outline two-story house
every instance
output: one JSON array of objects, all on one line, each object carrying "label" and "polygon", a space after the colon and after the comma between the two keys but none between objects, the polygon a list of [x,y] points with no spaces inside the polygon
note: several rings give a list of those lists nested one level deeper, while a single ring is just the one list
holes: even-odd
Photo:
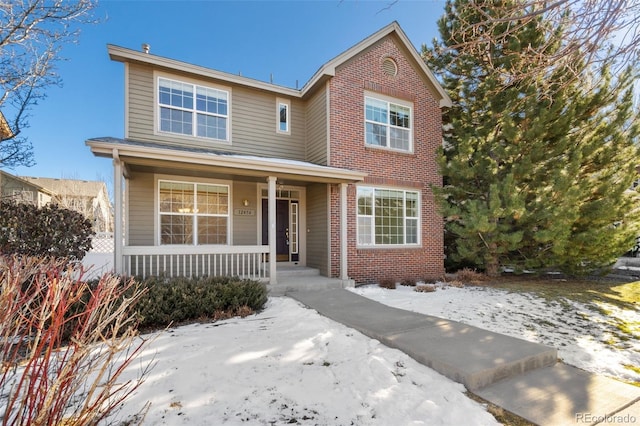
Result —
[{"label": "two-story house", "polygon": [[343,283],[372,282],[385,278],[431,278],[443,275],[443,220],[437,213],[431,186],[441,184],[434,155],[442,140],[441,109],[452,103],[397,23],[393,22],[322,66],[301,89],[288,88],[155,55],[112,45],[107,48],[111,59],[125,64],[125,139],[108,137],[91,139],[86,142],[95,155],[113,158],[115,190],[115,267],[117,273],[181,275],[221,274],[266,278],[276,284],[278,266],[294,264],[318,269],[323,276],[343,279]]},{"label": "two-story house", "polygon": [[112,210],[106,185],[104,181],[94,181],[75,179],[66,179],[39,177],[29,177],[25,176],[21,178],[50,191],[53,195],[52,201],[61,207],[76,211],[80,213],[92,222],[93,228],[95,232],[112,232],[113,228]]},{"label": "two-story house", "polygon": [[30,181],[0,170],[0,199],[35,205],[37,207],[42,207],[51,202],[54,195],[50,190]]}]

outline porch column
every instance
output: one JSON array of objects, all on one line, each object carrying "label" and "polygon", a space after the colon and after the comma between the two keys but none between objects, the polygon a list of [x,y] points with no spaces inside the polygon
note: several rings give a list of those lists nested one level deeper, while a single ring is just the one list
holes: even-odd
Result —
[{"label": "porch column", "polygon": [[347,191],[348,183],[341,183],[340,186],[340,279],[344,282],[348,280],[348,257],[347,236],[348,226],[347,222],[348,218],[347,209]]},{"label": "porch column", "polygon": [[277,284],[276,269],[277,254],[276,251],[276,182],[277,178],[274,176],[268,176],[267,180],[268,184],[268,232],[269,254],[269,283],[272,285]]},{"label": "porch column", "polygon": [[117,274],[123,274],[123,201],[122,180],[123,174],[122,163],[119,157],[118,150],[114,148],[113,151],[114,178],[114,201],[115,205],[114,210],[114,272]]}]

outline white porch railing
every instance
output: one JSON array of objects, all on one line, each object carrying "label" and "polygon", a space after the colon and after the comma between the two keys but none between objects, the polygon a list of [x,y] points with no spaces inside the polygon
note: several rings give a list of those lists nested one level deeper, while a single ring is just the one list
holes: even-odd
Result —
[{"label": "white porch railing", "polygon": [[241,278],[256,279],[264,279],[268,276],[265,260],[269,251],[269,246],[258,246],[123,246],[123,261],[124,273],[128,275],[146,277],[156,275],[163,275],[167,277],[186,276],[237,276]]}]

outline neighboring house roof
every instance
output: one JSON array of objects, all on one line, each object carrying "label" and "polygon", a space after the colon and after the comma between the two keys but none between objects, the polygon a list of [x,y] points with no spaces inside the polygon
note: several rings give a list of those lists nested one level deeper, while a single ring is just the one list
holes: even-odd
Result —
[{"label": "neighboring house roof", "polygon": [[29,186],[38,191],[46,194],[52,196],[55,194],[52,191],[42,186],[37,183],[32,182],[27,179],[13,175],[4,171],[0,170],[0,174],[2,177],[0,181],[5,178],[9,178],[22,183],[27,186]]},{"label": "neighboring house roof", "polygon": [[236,170],[243,170],[248,174],[254,173],[258,176],[262,176],[266,173],[276,173],[280,176],[304,177],[308,180],[344,182],[356,182],[364,180],[367,173],[332,167],[324,166],[302,161],[234,154],[219,152],[196,148],[168,146],[158,143],[144,142],[108,137],[103,138],[94,138],[86,141],[95,155],[110,157],[114,156],[114,150],[121,157],[137,158],[143,160],[157,160],[178,161],[200,165],[227,168],[232,167]]},{"label": "neighboring house roof", "polygon": [[5,140],[10,139],[15,136],[15,135],[13,131],[9,125],[3,113],[1,111],[0,113],[0,140]]},{"label": "neighboring house roof", "polygon": [[106,188],[105,183],[101,181],[92,181],[69,179],[62,179],[38,177],[23,177],[24,180],[41,186],[58,195],[70,195],[80,197],[97,197],[104,188]]},{"label": "neighboring house roof", "polygon": [[108,51],[111,59],[123,62],[138,62],[182,71],[205,77],[217,79],[237,84],[290,96],[303,98],[312,92],[327,79],[335,75],[336,68],[354,57],[385,37],[395,34],[408,53],[409,58],[413,60],[423,74],[429,86],[438,100],[441,107],[450,107],[453,103],[433,74],[426,65],[397,22],[394,21],[349,49],[334,58],[322,66],[301,89],[293,89],[233,74],[223,72],[163,57],[114,45],[108,45]]}]

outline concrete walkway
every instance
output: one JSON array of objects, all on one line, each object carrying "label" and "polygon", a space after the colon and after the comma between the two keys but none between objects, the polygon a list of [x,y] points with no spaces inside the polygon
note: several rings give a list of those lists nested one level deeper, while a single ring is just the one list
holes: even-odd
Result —
[{"label": "concrete walkway", "polygon": [[557,352],[554,348],[491,332],[457,322],[390,307],[342,289],[287,291],[286,295],[327,317],[355,329],[387,346],[399,349],[421,363],[462,384],[481,397],[536,424],[546,426],[592,424],[640,424],[640,388],[588,373],[573,367],[557,363]]}]

